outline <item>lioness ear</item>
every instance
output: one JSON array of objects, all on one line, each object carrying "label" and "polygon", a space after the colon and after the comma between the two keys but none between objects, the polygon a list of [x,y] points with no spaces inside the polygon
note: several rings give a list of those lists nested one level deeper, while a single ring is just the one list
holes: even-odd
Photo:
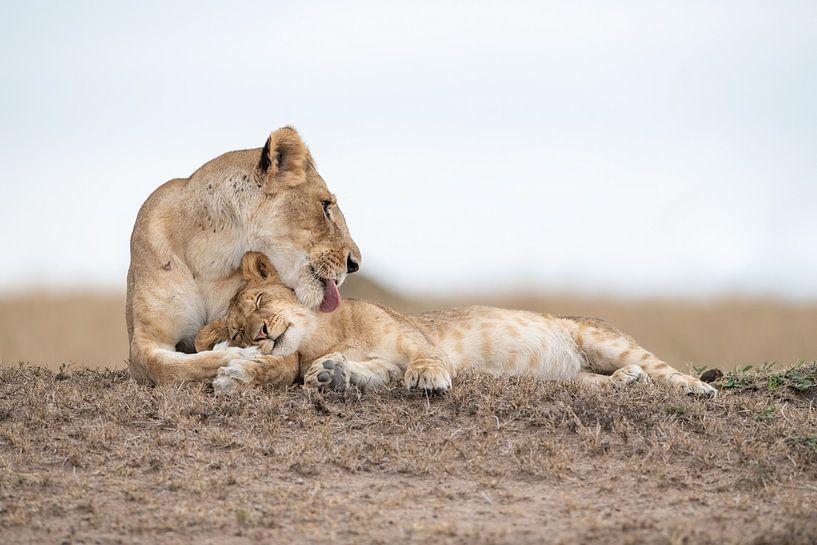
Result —
[{"label": "lioness ear", "polygon": [[259,174],[259,183],[263,185],[267,191],[273,191],[277,184],[289,186],[294,186],[306,181],[306,164],[309,157],[309,151],[293,127],[283,127],[270,134],[262,151],[258,166]]},{"label": "lioness ear", "polygon": [[200,329],[195,338],[194,342],[196,351],[200,352],[212,350],[215,345],[229,339],[229,335],[227,326],[224,320],[218,320],[206,325]]},{"label": "lioness ear", "polygon": [[247,283],[259,283],[280,282],[279,278],[275,269],[267,257],[267,256],[260,252],[246,252],[242,259],[242,273],[244,278]]}]

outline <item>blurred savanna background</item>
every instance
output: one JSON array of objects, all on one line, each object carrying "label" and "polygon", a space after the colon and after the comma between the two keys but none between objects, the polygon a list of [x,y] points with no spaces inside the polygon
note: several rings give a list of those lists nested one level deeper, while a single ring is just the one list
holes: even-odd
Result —
[{"label": "blurred savanna background", "polygon": [[[414,311],[477,303],[554,313],[603,317],[638,339],[651,350],[685,370],[692,370],[696,367],[715,367],[727,370],[739,366],[775,362],[783,366],[817,359],[817,306],[757,297],[719,297],[708,299],[675,299],[576,295],[526,291],[492,294],[487,291],[448,297],[409,295],[386,289],[368,276],[351,278],[342,291],[346,296],[374,300],[404,311]],[[58,369],[62,366],[73,368],[127,368],[127,338],[124,315],[124,293],[85,291],[63,293],[31,291],[3,297],[0,303],[2,362],[5,367],[23,361]]]},{"label": "blurred savanna background", "polygon": [[177,3],[4,3],[0,32],[0,169],[2,180],[0,207],[0,364],[123,368],[128,354],[123,303],[130,231],[141,202],[163,181],[187,176],[206,161],[229,150],[261,146],[271,130],[292,123],[307,142],[363,253],[362,269],[341,289],[346,296],[372,299],[405,311],[478,303],[605,318],[681,369],[817,360],[817,229],[813,215],[817,189],[817,6],[796,1],[778,5],[758,2],[672,3],[628,2],[611,4],[534,2],[394,4],[363,2],[348,5],[314,2]]}]

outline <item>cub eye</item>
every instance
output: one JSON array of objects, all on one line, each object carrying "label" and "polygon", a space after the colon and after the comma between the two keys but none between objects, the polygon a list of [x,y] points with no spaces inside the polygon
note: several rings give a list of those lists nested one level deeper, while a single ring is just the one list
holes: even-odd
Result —
[{"label": "cub eye", "polygon": [[323,200],[322,199],[321,204],[323,208],[324,215],[328,218],[329,214],[329,207],[331,206],[332,202],[328,200]]},{"label": "cub eye", "polygon": [[255,310],[259,310],[260,308],[261,301],[263,296],[263,293],[259,293],[255,300],[254,306],[255,308]]}]

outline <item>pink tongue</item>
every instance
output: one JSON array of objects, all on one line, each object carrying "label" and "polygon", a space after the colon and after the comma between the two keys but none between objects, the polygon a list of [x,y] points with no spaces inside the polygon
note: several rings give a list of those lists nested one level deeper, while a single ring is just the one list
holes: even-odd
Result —
[{"label": "pink tongue", "polygon": [[333,312],[340,305],[340,294],[337,286],[335,280],[328,279],[324,281],[325,286],[324,297],[319,309],[321,311],[327,313]]}]

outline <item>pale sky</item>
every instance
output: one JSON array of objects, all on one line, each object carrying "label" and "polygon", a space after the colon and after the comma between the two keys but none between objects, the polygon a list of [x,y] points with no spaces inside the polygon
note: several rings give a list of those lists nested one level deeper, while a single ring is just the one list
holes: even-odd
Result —
[{"label": "pale sky", "polygon": [[401,2],[192,2],[3,2],[0,23],[0,167],[2,173],[0,291],[39,287],[124,289],[130,232],[139,206],[153,189],[170,178],[187,176],[204,162],[228,150],[261,146],[270,131],[286,123],[298,127],[341,206],[363,254],[362,270],[389,286],[411,292],[540,291],[676,296],[745,293],[817,299],[817,2]]}]

